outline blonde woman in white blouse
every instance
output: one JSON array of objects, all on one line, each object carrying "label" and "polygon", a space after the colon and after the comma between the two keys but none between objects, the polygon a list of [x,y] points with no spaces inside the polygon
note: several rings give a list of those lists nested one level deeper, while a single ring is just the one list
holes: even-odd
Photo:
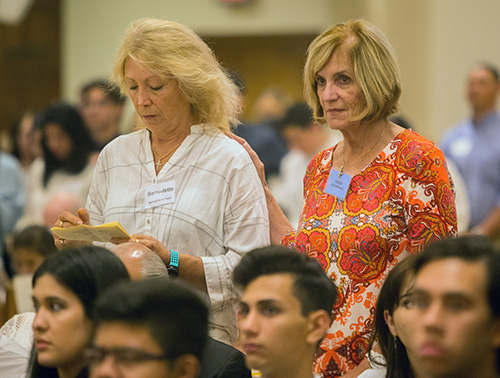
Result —
[{"label": "blonde woman in white blouse", "polygon": [[[206,293],[210,301],[212,314],[211,336],[228,344],[236,339],[236,293],[231,281],[232,270],[243,254],[252,249],[269,244],[268,214],[263,189],[254,166],[242,146],[227,137],[225,133],[236,121],[241,104],[239,91],[223,70],[210,49],[193,31],[175,22],[153,19],[140,19],[130,24],[118,50],[114,65],[114,79],[131,99],[140,118],[141,127],[131,134],[118,137],[104,148],[99,157],[86,207],[78,211],[78,216],[65,212],[61,213],[55,225],[68,227],[82,223],[96,225],[112,221],[119,221],[136,241],[152,249],[162,258],[172,276],[177,276]],[[56,238],[56,245],[63,247],[76,243]]]}]

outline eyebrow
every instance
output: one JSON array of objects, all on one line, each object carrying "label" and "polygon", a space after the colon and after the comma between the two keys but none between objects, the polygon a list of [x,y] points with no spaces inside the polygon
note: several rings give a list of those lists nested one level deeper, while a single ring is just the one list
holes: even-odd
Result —
[{"label": "eyebrow", "polygon": [[32,300],[35,301],[41,302],[46,301],[56,301],[67,302],[66,300],[60,297],[56,296],[52,296],[42,297],[39,301],[36,296],[32,296]]},{"label": "eyebrow", "polygon": [[[463,299],[472,300],[475,296],[475,294],[470,292],[456,291],[447,291],[449,292],[440,293],[439,296],[445,299]],[[431,295],[428,290],[427,290],[416,288],[412,294],[431,296]]]},{"label": "eyebrow", "polygon": [[[353,74],[349,71],[345,69],[342,69],[342,70],[334,72],[332,76],[337,76],[343,74],[351,75]],[[321,71],[320,69],[317,73],[316,71],[316,76],[323,76],[321,75],[320,75],[319,71]]]},{"label": "eyebrow", "polygon": [[[264,300],[259,300],[256,302],[257,306],[268,305],[275,304],[279,304],[281,303],[277,300],[273,299],[262,299]],[[244,305],[248,307],[249,307],[248,303],[244,301],[240,301],[240,305]]]}]

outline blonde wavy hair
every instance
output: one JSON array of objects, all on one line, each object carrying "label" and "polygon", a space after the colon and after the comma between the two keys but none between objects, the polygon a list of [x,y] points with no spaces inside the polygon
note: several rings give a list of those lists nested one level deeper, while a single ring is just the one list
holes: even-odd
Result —
[{"label": "blonde wavy hair", "polygon": [[323,111],[317,93],[317,74],[329,60],[336,50],[345,49],[350,57],[356,82],[362,93],[365,103],[358,114],[351,115],[351,121],[369,122],[387,118],[399,110],[398,102],[402,91],[400,75],[398,66],[393,49],[386,37],[377,27],[365,20],[352,20],[339,24],[324,32],[314,39],[308,49],[306,62],[304,70],[304,96],[307,102],[312,109],[316,121],[325,123]]},{"label": "blonde wavy hair", "polygon": [[222,131],[226,131],[239,122],[238,117],[241,111],[241,95],[237,87],[228,76],[209,47],[195,32],[183,25],[172,21],[144,18],[132,22],[127,28],[121,43],[116,54],[113,70],[113,80],[117,82],[123,94],[128,94],[128,88],[124,80],[124,70],[126,58],[131,58],[159,77],[173,77],[178,81],[179,87],[185,98],[190,104],[194,115],[198,122],[210,125]]}]

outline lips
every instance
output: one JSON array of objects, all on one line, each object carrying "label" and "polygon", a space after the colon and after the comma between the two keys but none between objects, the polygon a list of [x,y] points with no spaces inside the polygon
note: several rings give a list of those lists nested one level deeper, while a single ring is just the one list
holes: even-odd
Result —
[{"label": "lips", "polygon": [[440,344],[436,343],[424,343],[420,348],[420,355],[423,357],[440,357],[444,355],[446,350],[444,346]]},{"label": "lips", "polygon": [[243,346],[243,348],[247,354],[255,353],[260,351],[262,348],[258,344],[250,343],[245,343]]},{"label": "lips", "polygon": [[50,343],[48,341],[41,339],[36,339],[35,342],[36,347],[38,351],[41,351],[46,350]]}]

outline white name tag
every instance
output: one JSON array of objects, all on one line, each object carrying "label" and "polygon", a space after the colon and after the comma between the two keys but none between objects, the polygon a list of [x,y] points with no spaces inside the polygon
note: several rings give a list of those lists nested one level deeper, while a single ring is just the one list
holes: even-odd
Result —
[{"label": "white name tag", "polygon": [[145,208],[147,209],[174,202],[175,200],[175,181],[170,181],[158,184],[154,184],[150,186],[145,188]]}]

